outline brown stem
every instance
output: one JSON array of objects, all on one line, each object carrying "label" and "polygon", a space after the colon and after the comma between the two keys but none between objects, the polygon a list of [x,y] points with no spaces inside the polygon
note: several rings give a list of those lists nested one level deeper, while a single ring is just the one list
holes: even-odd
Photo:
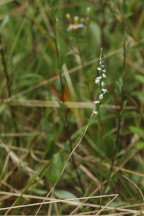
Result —
[{"label": "brown stem", "polygon": [[[4,51],[2,47],[1,47],[0,51],[2,63],[3,65],[4,71],[6,78],[7,84],[8,86],[9,78],[7,68],[7,67],[4,55]],[[10,98],[11,96],[11,91],[9,87],[8,89],[8,94]],[[0,36],[0,43],[2,46],[1,34]]]},{"label": "brown stem", "polygon": [[[110,177],[113,170],[113,168],[115,160],[115,156],[117,153],[119,139],[121,127],[121,123],[122,119],[121,114],[120,116],[123,107],[124,93],[124,80],[125,76],[126,62],[126,48],[125,39],[124,37],[123,50],[123,81],[121,91],[121,100],[120,109],[118,115],[118,126],[116,134],[116,140],[114,150],[113,149],[112,161],[110,169],[108,176],[108,178],[107,182],[105,186],[104,193],[109,183]],[[124,30],[125,28],[125,18],[124,16],[123,22]]]},{"label": "brown stem", "polygon": [[[6,79],[7,83],[7,88],[9,97],[11,97],[11,91],[9,86],[10,82],[9,76],[8,73],[6,61],[5,59],[3,47],[2,49],[1,47],[0,52],[0,53],[2,61],[3,66]],[[15,119],[16,118],[15,113],[13,107],[10,107],[10,109],[13,121],[13,124],[15,128],[15,131],[18,131],[17,125]],[[16,137],[16,141],[18,147],[19,145],[19,137]],[[0,44],[2,44],[1,34],[0,37]]]},{"label": "brown stem", "polygon": [[2,97],[0,101],[0,106],[1,106],[4,100],[9,87],[12,79],[13,74],[15,70],[15,65],[13,69],[13,70],[8,83],[5,88],[4,93],[3,92]]}]

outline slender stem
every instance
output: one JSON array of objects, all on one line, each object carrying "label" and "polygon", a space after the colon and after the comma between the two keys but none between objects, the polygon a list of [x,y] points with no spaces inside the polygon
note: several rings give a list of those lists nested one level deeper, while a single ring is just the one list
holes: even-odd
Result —
[{"label": "slender stem", "polygon": [[[102,172],[101,157],[101,148],[100,133],[100,104],[98,107],[98,144],[99,154],[100,168],[100,178],[101,186],[100,195],[102,195]],[[100,199],[100,208],[101,210],[102,200],[102,196]]]},{"label": "slender stem", "polygon": [[[3,48],[1,46],[0,52],[2,63],[4,70],[5,78],[6,76],[7,88],[9,97],[11,97],[11,92],[9,84],[9,80],[10,80],[9,78],[7,66],[7,62],[6,62]],[[14,127],[16,132],[18,131],[18,129],[17,124],[15,120],[16,116],[15,115],[14,108],[12,107],[10,107],[11,114]],[[19,146],[19,137],[14,138],[16,139],[17,146]],[[2,45],[2,39],[0,34],[0,45]]]},{"label": "slender stem", "polygon": [[[112,156],[112,161],[110,169],[108,176],[107,185],[106,183],[105,189],[106,191],[107,186],[108,186],[111,174],[113,170],[115,160],[115,156],[117,153],[118,146],[120,133],[121,128],[122,116],[120,114],[122,110],[123,106],[124,94],[124,82],[125,78],[126,62],[126,44],[125,39],[124,37],[123,48],[123,70],[122,79],[121,94],[121,98],[120,109],[118,115],[118,125],[116,135],[116,139],[114,148]],[[123,26],[125,30],[125,25],[126,25],[125,21],[125,17],[123,17]]]}]

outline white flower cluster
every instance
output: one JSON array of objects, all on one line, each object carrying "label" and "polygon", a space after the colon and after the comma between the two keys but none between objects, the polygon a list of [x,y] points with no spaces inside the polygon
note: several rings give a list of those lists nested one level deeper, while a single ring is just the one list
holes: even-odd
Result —
[{"label": "white flower cluster", "polygon": [[[99,76],[96,78],[94,83],[98,84],[99,88],[99,93],[98,100],[93,102],[95,103],[94,104],[98,105],[98,104],[100,105],[101,103],[102,98],[103,100],[103,95],[109,91],[105,88],[104,89],[105,84],[104,79],[108,78],[107,77],[105,73],[106,73],[106,69],[105,71],[104,66],[103,55],[102,50],[101,48],[100,59],[100,63],[99,67],[97,67],[98,72],[99,70]],[[94,114],[98,114],[98,113],[95,109],[93,112]]]}]

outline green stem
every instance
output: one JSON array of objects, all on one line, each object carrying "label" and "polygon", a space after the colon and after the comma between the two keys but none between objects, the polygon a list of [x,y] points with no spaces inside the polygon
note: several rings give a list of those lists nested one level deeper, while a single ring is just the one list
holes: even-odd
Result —
[{"label": "green stem", "polygon": [[[101,148],[100,133],[100,104],[98,107],[98,146],[99,152],[100,166],[100,180],[101,186],[100,195],[102,196],[102,188],[103,190],[102,185],[102,173],[101,158]],[[102,197],[100,199],[100,208],[101,210],[102,201]]]}]

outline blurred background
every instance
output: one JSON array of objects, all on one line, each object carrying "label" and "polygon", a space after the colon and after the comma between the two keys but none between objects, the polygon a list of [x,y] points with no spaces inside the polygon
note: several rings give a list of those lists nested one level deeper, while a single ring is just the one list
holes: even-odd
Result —
[{"label": "blurred background", "polygon": [[[98,92],[97,85],[93,82],[98,75],[97,68],[99,64],[100,46],[104,51],[104,61],[107,72],[106,86],[108,91],[104,98],[101,108],[100,133],[102,162],[103,195],[115,194],[120,194],[111,204],[111,209],[105,208],[105,216],[114,213],[118,215],[122,209],[129,209],[129,214],[142,212],[141,204],[143,200],[144,184],[144,131],[144,64],[143,60],[144,54],[144,0],[117,0],[113,1],[107,0],[59,0],[55,1],[49,0],[0,0],[0,94],[1,98],[0,109],[0,147],[1,151],[0,164],[0,208],[11,206],[27,185],[25,196],[18,201],[15,205],[26,205],[42,201],[58,178],[70,153],[82,136],[87,125],[94,107],[93,101],[97,100]],[[60,180],[49,197],[56,199],[66,199],[95,195],[100,195],[100,171],[98,142],[98,117],[94,115],[91,121],[82,141],[70,159]],[[39,213],[43,215],[62,215],[86,213],[90,215],[92,211],[97,212],[100,199],[90,199],[86,201],[96,207],[84,206],[76,209],[77,205],[59,203],[43,205]],[[11,215],[34,215],[39,206],[31,207],[11,209]],[[112,198],[108,197],[102,199],[102,205],[106,205]],[[84,201],[75,200],[79,203]],[[0,214],[4,215],[4,210]]]}]

